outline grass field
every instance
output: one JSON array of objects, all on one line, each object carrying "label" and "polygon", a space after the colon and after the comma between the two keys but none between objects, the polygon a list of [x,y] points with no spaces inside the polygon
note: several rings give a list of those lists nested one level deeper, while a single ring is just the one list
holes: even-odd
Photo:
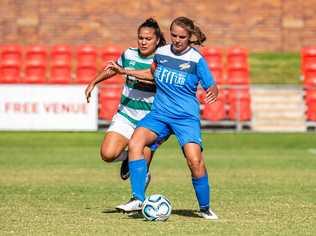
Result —
[{"label": "grass field", "polygon": [[302,83],[300,80],[300,57],[299,53],[274,53],[251,53],[249,57],[250,71],[251,84],[289,84],[296,85]]},{"label": "grass field", "polygon": [[197,206],[188,170],[177,145],[176,141],[173,137],[158,150],[151,167],[152,179],[148,192],[165,194],[171,201],[174,208],[173,213],[167,222],[147,222],[139,215],[129,216],[115,212],[113,207],[129,199],[130,193],[128,181],[122,182],[119,177],[119,164],[104,164],[99,157],[99,144],[102,140],[104,133],[54,133],[0,132],[0,235],[174,235],[316,235],[316,135],[311,133],[302,134],[204,133],[205,153],[209,175],[213,185],[212,207],[221,219],[217,221],[207,221],[196,216]]}]

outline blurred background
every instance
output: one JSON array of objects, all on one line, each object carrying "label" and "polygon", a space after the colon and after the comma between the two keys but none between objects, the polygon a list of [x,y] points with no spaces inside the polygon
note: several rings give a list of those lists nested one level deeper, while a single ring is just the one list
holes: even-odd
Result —
[{"label": "blurred background", "polygon": [[253,1],[249,0],[235,1],[224,0],[194,1],[185,0],[181,1],[164,0],[158,1],[97,0],[91,1],[82,0],[76,1],[67,1],[63,0],[53,1],[28,0],[24,1],[1,0],[0,5],[1,16],[0,20],[1,44],[14,43],[25,45],[34,44],[43,44],[47,45],[60,44],[68,44],[75,45],[88,43],[98,46],[104,46],[110,43],[126,47],[135,44],[136,34],[135,29],[145,18],[152,17],[157,18],[167,37],[171,20],[182,15],[194,19],[201,27],[208,36],[207,45],[229,46],[237,44],[250,49],[255,52],[261,51],[280,52],[297,52],[304,46],[316,43],[316,18],[315,13],[316,0],[301,1],[295,0],[288,1],[280,0],[263,0]]}]

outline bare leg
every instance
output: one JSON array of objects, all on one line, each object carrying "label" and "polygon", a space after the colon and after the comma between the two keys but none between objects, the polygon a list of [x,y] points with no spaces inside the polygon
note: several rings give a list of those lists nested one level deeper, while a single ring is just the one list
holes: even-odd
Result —
[{"label": "bare leg", "polygon": [[128,145],[129,155],[129,159],[130,161],[144,158],[144,153],[145,151],[148,156],[148,152],[147,148],[144,152],[146,145],[150,144],[156,140],[157,136],[156,134],[148,129],[142,127],[138,127],[134,132],[130,141]]},{"label": "bare leg", "polygon": [[150,148],[146,146],[143,151],[144,158],[145,158],[148,164],[149,167],[153,156],[153,153]]},{"label": "bare leg", "polygon": [[128,144],[129,140],[125,137],[117,132],[113,132],[111,131],[106,134],[102,143],[100,152],[102,159],[103,160],[107,162],[112,162],[124,151]]},{"label": "bare leg", "polygon": [[205,165],[204,160],[202,156],[200,145],[199,145],[195,143],[189,143],[184,145],[183,149],[187,160],[187,163],[191,171],[192,178],[192,182],[195,192],[201,211],[204,211],[208,213],[206,214],[212,214],[209,212],[210,202],[210,187],[209,185],[207,171]]},{"label": "bare leg", "polygon": [[206,173],[206,165],[205,167],[204,159],[202,155],[200,145],[199,145],[195,143],[189,143],[184,145],[183,150],[186,157],[187,162],[189,169],[190,167],[192,177],[197,178],[199,178],[205,175]]}]

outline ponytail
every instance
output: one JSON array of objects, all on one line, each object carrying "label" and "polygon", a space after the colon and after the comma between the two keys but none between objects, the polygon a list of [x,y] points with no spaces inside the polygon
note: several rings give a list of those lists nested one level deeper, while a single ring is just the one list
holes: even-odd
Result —
[{"label": "ponytail", "polygon": [[203,43],[204,41],[205,43],[206,38],[205,34],[202,32],[198,26],[194,25],[194,29],[192,33],[196,38],[196,40],[192,41],[190,39],[190,43],[197,45],[202,45]]}]

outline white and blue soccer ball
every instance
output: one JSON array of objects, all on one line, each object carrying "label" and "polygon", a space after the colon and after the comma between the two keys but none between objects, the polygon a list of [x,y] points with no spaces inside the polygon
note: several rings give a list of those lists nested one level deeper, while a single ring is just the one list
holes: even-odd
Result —
[{"label": "white and blue soccer ball", "polygon": [[172,208],[170,201],[164,196],[159,194],[155,194],[147,197],[143,203],[142,208],[142,213],[145,218],[150,221],[164,221],[168,219],[171,214]]}]

